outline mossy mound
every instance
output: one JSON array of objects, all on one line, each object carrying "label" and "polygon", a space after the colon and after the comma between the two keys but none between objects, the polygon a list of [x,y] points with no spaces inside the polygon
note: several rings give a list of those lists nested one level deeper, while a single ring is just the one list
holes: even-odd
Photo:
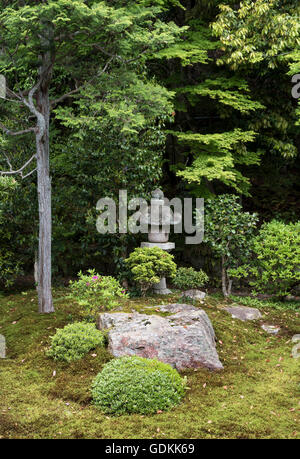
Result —
[{"label": "mossy mound", "polygon": [[93,401],[95,405],[100,407],[103,412],[117,414],[134,413],[147,414],[156,413],[158,410],[165,411],[179,404],[184,395],[186,383],[185,379],[180,376],[178,372],[169,365],[152,359],[146,359],[141,357],[134,356],[115,359],[105,365],[102,371],[98,374],[93,383],[92,390]]}]

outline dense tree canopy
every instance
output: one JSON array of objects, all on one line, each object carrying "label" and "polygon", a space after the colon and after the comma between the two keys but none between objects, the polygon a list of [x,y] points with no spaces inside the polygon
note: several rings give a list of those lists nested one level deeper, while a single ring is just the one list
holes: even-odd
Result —
[{"label": "dense tree canopy", "polygon": [[21,267],[25,273],[32,273],[39,233],[38,190],[39,182],[34,171],[39,160],[35,142],[39,127],[38,110],[48,120],[44,109],[49,100],[49,135],[43,138],[45,153],[49,136],[49,159],[45,156],[44,169],[49,160],[52,190],[52,271],[54,276],[73,277],[79,269],[93,267],[102,272],[117,273],[124,268],[123,260],[139,241],[131,235],[101,236],[95,230],[95,204],[103,196],[117,197],[119,189],[127,189],[130,196],[147,196],[161,183],[167,195],[212,197],[219,194],[236,193],[248,211],[258,211],[261,222],[276,217],[288,222],[298,220],[300,189],[299,132],[300,108],[291,95],[291,76],[300,72],[300,34],[299,5],[297,1],[270,1],[192,0],[89,1],[85,0],[4,1],[0,3],[0,73],[6,76],[8,90],[0,105],[0,171],[18,171],[14,179],[0,176],[0,245],[1,281],[11,280]]}]

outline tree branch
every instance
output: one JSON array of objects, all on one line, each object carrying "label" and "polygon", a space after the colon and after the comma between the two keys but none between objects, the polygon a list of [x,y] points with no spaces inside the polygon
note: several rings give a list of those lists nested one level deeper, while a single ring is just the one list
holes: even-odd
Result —
[{"label": "tree branch", "polygon": [[7,128],[4,124],[0,122],[0,127],[5,133],[5,134],[9,135],[14,136],[22,135],[31,132],[35,132],[36,129],[37,128],[33,127],[18,131],[12,131]]},{"label": "tree branch", "polygon": [[31,175],[38,170],[37,169],[36,167],[35,169],[34,169],[30,172],[25,175],[24,176],[21,172],[21,178],[24,179]]},{"label": "tree branch", "polygon": [[50,104],[51,108],[61,102],[67,98],[68,98],[74,94],[78,93],[78,92],[89,84],[97,77],[101,76],[107,69],[112,60],[116,57],[115,56],[111,56],[109,60],[106,63],[102,70],[98,73],[91,79],[84,83],[82,85],[75,89],[50,102]]},{"label": "tree branch", "polygon": [[35,169],[29,173],[27,173],[24,177],[23,173],[24,169],[26,169],[32,161],[36,158],[36,154],[34,154],[22,167],[17,170],[13,170],[11,163],[8,157],[5,155],[7,161],[10,168],[10,170],[8,171],[0,171],[0,175],[3,176],[15,175],[19,174],[22,178],[23,179],[27,177],[33,173],[36,169]]}]

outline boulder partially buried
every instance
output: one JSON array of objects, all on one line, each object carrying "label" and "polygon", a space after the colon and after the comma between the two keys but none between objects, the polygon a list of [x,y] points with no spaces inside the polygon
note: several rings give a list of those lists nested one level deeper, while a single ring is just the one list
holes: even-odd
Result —
[{"label": "boulder partially buried", "polygon": [[184,291],[181,297],[187,297],[196,300],[204,300],[206,293],[201,291],[197,289],[192,289]]},{"label": "boulder partially buried", "polygon": [[218,356],[215,343],[215,334],[211,323],[205,311],[190,305],[180,304],[154,306],[164,312],[170,312],[169,316],[165,317],[136,313],[104,313],[99,315],[98,326],[99,330],[108,329],[109,351],[116,357],[127,355],[136,355],[147,358],[154,358],[171,365],[180,371],[189,368],[207,367],[212,370],[219,370],[223,368]]},{"label": "boulder partially buried", "polygon": [[5,358],[6,356],[6,341],[4,336],[0,334],[0,358]]},{"label": "boulder partially buried", "polygon": [[243,321],[254,320],[258,319],[262,317],[262,315],[258,309],[249,307],[241,306],[231,306],[229,307],[225,307],[225,310],[230,313],[233,318],[235,318],[239,319]]}]

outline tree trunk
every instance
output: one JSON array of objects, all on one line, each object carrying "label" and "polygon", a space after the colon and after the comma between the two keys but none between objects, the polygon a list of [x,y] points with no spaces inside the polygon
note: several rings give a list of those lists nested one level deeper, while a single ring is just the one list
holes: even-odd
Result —
[{"label": "tree trunk", "polygon": [[227,297],[228,295],[226,277],[225,259],[226,258],[222,257],[222,264],[221,268],[222,274],[222,290],[224,297]]},{"label": "tree trunk", "polygon": [[40,313],[49,313],[54,312],[51,285],[52,269],[51,258],[52,220],[51,197],[51,186],[49,156],[49,129],[50,113],[49,88],[52,76],[53,62],[52,55],[53,25],[45,20],[42,24],[44,28],[41,39],[41,43],[44,53],[40,56],[41,64],[39,71],[40,81],[37,87],[36,98],[36,113],[37,119],[36,142],[37,170],[38,199],[39,215],[39,237],[38,260],[38,300]]},{"label": "tree trunk", "polygon": [[38,256],[37,251],[35,251],[34,258],[34,278],[36,289],[38,288]]},{"label": "tree trunk", "polygon": [[[49,172],[49,124],[50,116],[49,87],[50,75],[43,81],[38,90],[36,96],[37,109],[42,116],[39,123],[39,128],[36,135],[37,167],[38,198],[39,216],[39,238],[38,261],[38,291],[39,313],[49,313],[54,312],[51,287],[51,279],[52,275],[51,268],[51,246],[52,224],[51,197],[51,181]],[[48,55],[44,56],[44,68],[49,66]]]},{"label": "tree trunk", "polygon": [[225,261],[225,257],[223,255],[222,257],[222,264],[221,268],[222,272],[222,290],[224,297],[227,297],[231,295],[232,288],[232,284],[233,282],[229,277],[227,273]]},{"label": "tree trunk", "polygon": [[229,297],[230,296],[232,291],[232,284],[233,282],[228,276],[227,274],[228,282],[228,287],[227,292]]}]

